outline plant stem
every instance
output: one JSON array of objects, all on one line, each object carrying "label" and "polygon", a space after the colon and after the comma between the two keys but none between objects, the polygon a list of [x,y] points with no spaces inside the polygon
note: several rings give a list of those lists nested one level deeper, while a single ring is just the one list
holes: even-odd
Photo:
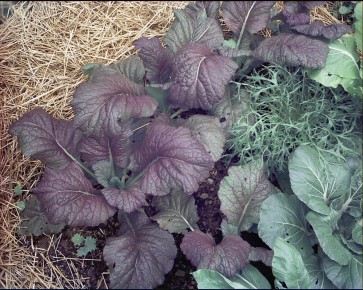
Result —
[{"label": "plant stem", "polygon": [[124,212],[123,215],[127,223],[132,231],[134,235],[135,237],[136,235],[136,234],[134,230],[133,226],[130,220],[129,215],[128,213]]}]

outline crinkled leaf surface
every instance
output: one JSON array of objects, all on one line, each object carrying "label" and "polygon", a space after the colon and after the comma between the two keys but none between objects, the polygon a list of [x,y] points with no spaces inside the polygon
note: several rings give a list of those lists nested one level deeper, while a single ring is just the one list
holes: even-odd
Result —
[{"label": "crinkled leaf surface", "polygon": [[352,255],[349,264],[343,266],[327,257],[324,258],[323,263],[324,270],[327,276],[334,284],[339,289],[362,289],[362,275],[363,271],[362,262],[362,255]]},{"label": "crinkled leaf surface", "polygon": [[194,3],[188,4],[186,8],[184,9],[190,14],[192,14],[197,12],[201,10],[206,12],[207,17],[218,18],[219,16],[220,1],[197,1]]},{"label": "crinkled leaf surface", "polygon": [[218,161],[221,157],[223,152],[224,146],[226,140],[224,132],[218,119],[211,116],[203,115],[193,115],[186,120],[181,126],[191,129],[193,137],[194,137],[203,145],[206,150],[212,157],[213,161]]},{"label": "crinkled leaf surface", "polygon": [[270,13],[271,9],[274,4],[274,1],[225,1],[221,6],[223,18],[226,24],[235,34],[239,34],[243,26],[244,26],[246,30],[252,34],[254,34],[266,27],[270,19]]},{"label": "crinkled leaf surface", "polygon": [[239,166],[231,166],[228,171],[228,176],[223,178],[220,184],[220,188],[218,192],[218,196],[221,202],[221,211],[226,215],[228,222],[237,226],[241,231],[248,230],[254,223],[258,223],[260,218],[259,215],[261,203],[270,195],[277,192],[276,188],[273,186],[265,176],[263,167],[263,163],[261,159]]},{"label": "crinkled leaf surface", "polygon": [[145,68],[142,61],[140,57],[135,55],[132,55],[114,64],[112,64],[108,67],[115,70],[124,75],[130,80],[138,84],[143,84],[143,80],[145,75]]},{"label": "crinkled leaf surface", "polygon": [[172,85],[170,88],[170,96],[169,100],[173,105],[188,109],[193,108],[201,108],[207,110],[211,109],[213,105],[221,101],[224,95],[226,86],[238,67],[237,63],[226,57],[218,55],[210,51],[206,45],[198,44],[194,44],[186,47],[179,51],[175,57],[173,70],[175,77]]},{"label": "crinkled leaf surface", "polygon": [[333,235],[333,228],[328,222],[324,220],[324,216],[320,214],[311,211],[306,215],[306,220],[311,224],[318,239],[319,244],[328,257],[341,265],[346,265],[350,262],[351,254],[337,237]]},{"label": "crinkled leaf surface", "polygon": [[92,79],[85,83],[83,83],[76,88],[71,105],[75,112],[74,122],[75,126],[83,130],[87,135],[100,136],[105,133],[110,134],[118,134],[124,123],[134,118],[148,117],[152,115],[157,107],[157,103],[152,97],[145,95],[145,91],[143,87],[131,81],[123,75],[113,70],[97,70]]},{"label": "crinkled leaf surface", "polygon": [[199,231],[193,231],[184,235],[180,248],[190,262],[199,269],[206,269],[215,270],[227,277],[231,277],[244,268],[249,262],[248,258],[250,250],[250,245],[237,235],[231,235],[225,236],[220,244],[216,245],[212,236]]},{"label": "crinkled leaf surface", "polygon": [[145,214],[137,213],[133,213],[129,217],[130,226],[125,220],[121,220],[121,225],[120,236],[107,239],[103,252],[104,258],[110,270],[110,288],[129,289],[143,288],[148,289],[153,288],[163,283],[164,279],[164,275],[172,269],[177,252],[173,236],[169,233],[161,229],[155,224],[151,222]]},{"label": "crinkled leaf surface", "polygon": [[321,20],[318,20],[310,24],[300,25],[293,26],[292,29],[297,31],[306,35],[314,36],[324,36],[325,38],[332,39],[337,39],[341,37],[342,35],[353,32],[353,30],[349,25],[345,24],[333,24],[326,26],[324,24]]},{"label": "crinkled leaf surface", "polygon": [[362,39],[363,33],[363,4],[362,2],[358,2],[355,6],[353,15],[355,19],[354,24],[354,28],[355,32],[354,35],[357,46],[360,51],[363,51],[363,37]]},{"label": "crinkled leaf surface", "polygon": [[[116,167],[112,168],[112,162],[103,160],[96,163],[92,166],[92,168],[94,172],[98,183],[102,185],[104,187],[117,187],[122,184],[120,179],[122,174],[122,170],[119,169],[121,168]],[[115,174],[115,176],[112,175]],[[114,174],[113,172],[114,169]]]},{"label": "crinkled leaf surface", "polygon": [[145,205],[147,205],[146,198],[145,194],[136,186],[131,187],[126,189],[108,188],[102,189],[102,193],[107,201],[110,205],[122,210],[122,211],[130,213]]},{"label": "crinkled leaf surface", "polygon": [[25,156],[40,160],[45,163],[48,167],[59,170],[63,169],[71,163],[73,158],[77,158],[79,154],[77,153],[76,149],[82,133],[72,127],[72,122],[68,121],[55,119],[44,110],[42,109],[34,109],[26,114],[16,121],[10,126],[9,132],[18,137],[18,141],[22,151]]},{"label": "crinkled leaf surface", "polygon": [[305,203],[312,210],[325,215],[329,215],[331,210],[328,205],[330,201],[343,195],[344,195],[349,187],[351,175],[350,171],[344,167],[344,164],[338,162],[335,164],[329,163],[314,149],[308,146],[300,146],[291,154],[289,161],[289,170],[292,189],[299,199]]},{"label": "crinkled leaf surface", "polygon": [[318,70],[308,70],[308,76],[314,80],[324,85],[324,86],[336,88],[339,84],[342,85],[345,90],[353,95],[362,95],[362,80],[360,76],[360,71],[358,63],[359,56],[356,50],[356,45],[354,37],[350,35],[345,35],[340,38],[329,43],[329,53],[328,53],[325,67]]},{"label": "crinkled leaf surface", "polygon": [[144,64],[146,72],[146,77],[151,83],[156,84],[164,84],[171,81],[172,65],[172,53],[162,46],[160,40],[156,37],[149,38],[143,37],[135,41],[135,49],[140,49],[139,53],[138,53]]},{"label": "crinkled leaf surface", "polygon": [[41,203],[41,207],[51,223],[65,223],[71,226],[96,226],[105,221],[115,213],[115,209],[109,205],[101,194],[93,187],[91,183],[85,176],[81,168],[75,163],[71,163],[64,170],[58,171],[46,168],[44,176],[34,189],[32,190]]},{"label": "crinkled leaf surface", "polygon": [[241,272],[233,276],[228,278],[224,276],[218,272],[213,270],[203,269],[198,270],[192,273],[194,277],[198,284],[198,289],[271,289],[271,286],[264,276],[254,267],[251,265],[247,265]]},{"label": "crinkled leaf surface", "polygon": [[136,149],[132,156],[132,165],[136,172],[143,172],[140,182],[140,187],[144,193],[155,195],[164,195],[168,193],[173,189],[179,189],[187,194],[191,194],[198,189],[199,183],[209,176],[209,171],[213,169],[214,163],[212,158],[205,149],[192,135],[190,129],[182,127],[177,128],[164,124],[156,119],[155,122],[149,125],[144,138],[138,149]]},{"label": "crinkled leaf surface", "polygon": [[197,44],[202,44],[211,49],[217,48],[221,46],[224,40],[222,27],[220,25],[218,20],[207,16],[205,11],[200,10],[193,14],[191,14],[184,10],[177,10],[174,11],[175,19],[171,27],[163,39],[163,41],[174,54],[184,46],[192,43]]},{"label": "crinkled leaf surface", "polygon": [[328,45],[320,40],[314,39],[304,35],[299,35],[287,33],[282,33],[282,34],[263,40],[258,47],[254,50],[253,54],[256,58],[266,62],[276,63],[281,65],[292,66],[296,66],[301,65],[307,68],[318,69],[323,68],[326,62],[329,50]]},{"label": "crinkled leaf surface", "polygon": [[180,191],[175,191],[166,196],[158,197],[154,197],[153,204],[159,211],[157,214],[152,217],[152,219],[158,222],[159,226],[163,229],[167,230],[171,233],[186,233],[189,228],[194,229],[192,230],[198,229],[197,223],[199,219],[196,206],[194,197],[192,195],[188,195]]},{"label": "crinkled leaf surface", "polygon": [[309,226],[305,219],[307,208],[295,195],[287,195],[283,193],[278,193],[268,197],[261,205],[260,214],[260,220],[258,224],[258,236],[271,248],[273,248],[275,241],[279,237],[289,242],[289,244],[294,246],[302,257],[309,257],[313,252],[308,236],[309,232]]}]

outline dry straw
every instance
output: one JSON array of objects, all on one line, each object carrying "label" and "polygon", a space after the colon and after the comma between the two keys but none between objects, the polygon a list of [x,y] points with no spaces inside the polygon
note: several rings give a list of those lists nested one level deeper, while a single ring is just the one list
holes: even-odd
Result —
[{"label": "dry straw", "polygon": [[[76,263],[83,263],[82,259],[73,259],[63,256],[58,247],[61,235],[57,237],[53,235],[46,237],[46,247],[34,246],[33,240],[16,236],[16,230],[20,223],[20,219],[16,206],[17,197],[13,197],[13,188],[19,183],[24,189],[25,196],[38,180],[42,171],[42,166],[40,162],[23,157],[18,148],[16,140],[6,133],[10,124],[28,111],[36,107],[41,107],[57,118],[68,119],[72,117],[72,111],[69,103],[76,86],[85,80],[80,69],[84,64],[97,63],[109,64],[135,53],[133,42],[141,36],[152,37],[162,37],[170,26],[175,8],[184,8],[188,2],[100,2],[30,2],[19,3],[11,8],[12,16],[0,26],[0,136],[0,160],[2,165],[0,169],[0,288],[84,288],[89,277],[83,277],[77,272]],[[336,22],[325,8],[314,9],[314,18],[321,19],[326,23]],[[103,288],[107,287],[103,276],[97,286]],[[58,265],[63,260],[62,267]]]}]

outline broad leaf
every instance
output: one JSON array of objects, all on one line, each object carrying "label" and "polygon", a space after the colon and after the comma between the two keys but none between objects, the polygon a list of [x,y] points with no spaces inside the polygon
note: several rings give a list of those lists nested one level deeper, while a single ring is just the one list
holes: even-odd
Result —
[{"label": "broad leaf", "polygon": [[356,222],[352,232],[352,237],[355,242],[361,245],[363,245],[363,236],[362,232],[363,222],[362,217],[360,220]]},{"label": "broad leaf", "polygon": [[239,35],[242,28],[243,28],[252,34],[254,34],[258,32],[266,27],[270,19],[270,15],[271,9],[274,5],[274,1],[225,1],[221,6],[223,18],[227,26],[237,35]]},{"label": "broad leaf", "polygon": [[148,81],[154,84],[164,84],[171,81],[172,65],[172,55],[170,51],[169,51],[161,45],[160,41],[157,37],[147,38],[143,37],[135,41],[135,49],[140,49],[138,54],[143,61],[146,71],[146,77]]},{"label": "broad leaf", "polygon": [[252,261],[261,261],[267,266],[271,266],[272,264],[272,259],[274,254],[273,251],[265,248],[259,247],[251,247],[251,250],[249,254],[249,260]]},{"label": "broad leaf", "polygon": [[353,95],[362,95],[362,80],[360,76],[360,70],[358,64],[359,56],[356,50],[356,44],[353,36],[349,35],[345,35],[340,38],[329,43],[329,54],[328,54],[325,67],[318,70],[308,70],[308,76],[314,80],[324,85],[324,86],[336,88],[338,85],[342,85],[346,91]]},{"label": "broad leaf", "polygon": [[34,194],[39,200],[41,204],[41,208],[48,218],[51,223],[65,223],[71,226],[96,226],[104,222],[115,213],[115,209],[109,205],[100,193],[93,187],[91,183],[85,176],[81,168],[75,163],[70,163],[65,169],[58,171],[47,168],[45,170],[44,176],[33,190]]},{"label": "broad leaf", "polygon": [[363,37],[362,39],[363,33],[363,3],[361,2],[357,2],[354,9],[354,13],[353,15],[355,19],[354,24],[354,31],[355,31],[354,35],[355,41],[359,50],[362,51],[363,51]]},{"label": "broad leaf", "polygon": [[217,18],[218,20],[219,14],[220,2],[218,1],[197,1],[194,3],[188,4],[186,8],[184,9],[190,14],[192,14],[202,10],[203,12],[204,10],[207,16],[208,17]]},{"label": "broad leaf", "polygon": [[304,35],[298,35],[286,33],[282,33],[282,34],[263,40],[258,47],[254,50],[253,54],[256,58],[265,62],[269,62],[287,66],[303,66],[307,68],[319,69],[324,67],[328,56],[329,49],[327,44],[319,40],[308,37]]},{"label": "broad leaf", "polygon": [[34,109],[23,116],[11,125],[9,131],[12,135],[16,135],[23,154],[34,159],[38,159],[45,163],[49,168],[61,170],[68,166],[71,162],[77,158],[79,154],[76,151],[78,143],[81,137],[81,132],[72,128],[72,122],[63,120],[58,120],[49,115],[44,109]]},{"label": "broad leaf", "polygon": [[313,252],[308,235],[310,234],[308,225],[305,219],[307,208],[295,195],[287,195],[283,193],[278,193],[267,198],[262,204],[260,211],[260,220],[258,226],[258,236],[271,248],[273,248],[276,239],[281,238],[289,242],[289,244],[294,246],[302,257],[309,257]]},{"label": "broad leaf", "polygon": [[320,258],[314,255],[312,255],[308,257],[303,259],[304,261],[305,266],[308,272],[311,279],[310,285],[309,289],[336,289],[336,288],[333,283],[329,280],[324,271]]},{"label": "broad leaf", "polygon": [[259,217],[260,207],[263,201],[270,195],[276,192],[276,189],[265,176],[262,160],[259,159],[241,166],[231,166],[228,171],[228,176],[223,178],[220,184],[220,188],[218,192],[218,196],[221,201],[221,210],[227,218],[229,223],[237,226],[242,231],[247,230],[255,223],[259,223]]},{"label": "broad leaf", "polygon": [[175,191],[170,194],[166,196],[160,197],[155,197],[153,200],[153,205],[160,211],[151,218],[158,222],[159,226],[163,229],[167,230],[171,233],[186,233],[188,228],[192,230],[198,229],[197,223],[199,219],[196,206],[194,197],[192,195],[188,195],[180,191]]},{"label": "broad leaf", "polygon": [[193,276],[198,284],[198,289],[271,289],[271,286],[264,276],[254,267],[251,265],[247,265],[241,272],[233,276],[228,278],[224,276],[218,272],[213,270],[202,269],[192,272]]},{"label": "broad leaf", "polygon": [[121,223],[120,236],[107,239],[103,252],[104,258],[110,270],[110,288],[127,289],[132,289],[141,288],[148,289],[153,288],[163,283],[164,279],[164,275],[172,269],[177,252],[173,236],[166,231],[162,230],[155,224],[151,223],[146,215],[139,213],[135,213],[128,217],[129,223],[122,219]]},{"label": "broad leaf", "polygon": [[163,41],[174,54],[183,47],[191,43],[198,44],[202,44],[211,49],[217,48],[221,46],[224,40],[223,31],[217,19],[208,17],[204,11],[198,11],[193,15],[186,12],[178,9],[174,11],[175,19],[171,27],[168,31],[163,39]]},{"label": "broad leaf", "polygon": [[145,68],[142,61],[139,56],[133,55],[132,55],[123,60],[120,61],[114,64],[109,65],[108,68],[114,69],[115,70],[124,75],[129,79],[134,82],[138,84],[143,84],[145,73]]},{"label": "broad leaf", "polygon": [[312,210],[325,215],[329,215],[331,210],[329,206],[330,201],[345,194],[350,183],[350,172],[345,168],[343,164],[338,164],[328,163],[324,157],[320,156],[316,149],[306,146],[300,146],[291,154],[289,161],[289,170],[292,189],[299,199],[305,203]]},{"label": "broad leaf", "polygon": [[159,118],[148,126],[147,131],[143,140],[139,147],[133,152],[131,169],[142,174],[139,181],[142,191],[148,194],[159,195],[165,195],[174,189],[179,189],[187,194],[191,194],[198,189],[199,183],[209,176],[209,171],[213,169],[214,163],[211,157],[201,144],[193,137],[190,129],[182,127],[176,128],[158,121]]},{"label": "broad leaf", "polygon": [[351,258],[351,253],[347,250],[339,239],[333,235],[333,228],[328,222],[324,220],[324,216],[314,212],[310,211],[306,217],[307,221],[311,224],[318,239],[319,244],[328,257],[341,265],[347,265]]},{"label": "broad leaf", "polygon": [[221,157],[223,152],[226,139],[220,123],[218,119],[210,116],[202,115],[193,115],[186,120],[181,126],[191,129],[193,137],[194,137],[203,145],[206,150],[212,157],[213,161],[218,161]]},{"label": "broad leaf", "polygon": [[273,249],[274,251],[274,256],[272,262],[272,270],[274,275],[278,281],[284,281],[288,288],[303,289],[308,289],[311,284],[312,279],[300,254],[295,248],[286,241],[281,238],[277,238]]},{"label": "broad leaf", "polygon": [[361,167],[356,170],[355,171],[351,179],[351,181],[348,200],[349,198],[349,204],[347,204],[348,208],[347,209],[347,213],[357,218],[362,216],[363,191],[362,168],[363,167]]},{"label": "broad leaf", "polygon": [[151,116],[157,108],[157,103],[152,97],[145,95],[145,91],[143,87],[131,81],[122,74],[112,70],[98,70],[95,74],[93,78],[87,82],[80,85],[76,88],[71,105],[75,112],[74,122],[75,126],[83,130],[87,135],[100,136],[105,133],[114,135],[119,133],[124,123],[134,118],[138,118]]},{"label": "broad leaf", "polygon": [[115,207],[125,212],[130,213],[147,204],[145,195],[138,187],[134,186],[126,189],[108,188],[102,189],[102,194],[110,205]]},{"label": "broad leaf", "polygon": [[179,51],[175,57],[173,70],[175,77],[172,85],[170,88],[170,96],[169,100],[173,105],[188,109],[193,108],[201,108],[207,110],[211,109],[213,105],[221,101],[224,95],[226,86],[238,67],[237,63],[226,57],[218,55],[210,51],[206,45],[198,44],[194,44],[186,47]]},{"label": "broad leaf", "polygon": [[339,289],[362,289],[362,275],[363,271],[362,264],[362,255],[352,255],[352,256],[348,264],[343,266],[332,260],[327,257],[324,258],[323,262],[324,270],[327,276],[334,284]]},{"label": "broad leaf", "polygon": [[184,237],[180,247],[182,251],[190,262],[199,269],[206,269],[215,270],[227,277],[230,277],[234,275],[240,270],[244,269],[249,262],[248,257],[250,250],[250,245],[237,235],[231,235],[225,236],[220,244],[216,245],[212,236],[199,231],[188,232]]},{"label": "broad leaf", "polygon": [[297,25],[291,28],[295,30],[300,33],[307,35],[316,37],[317,36],[322,36],[329,39],[337,39],[344,35],[345,34],[354,32],[353,31],[353,30],[349,25],[345,24],[333,24],[326,26],[324,24],[321,20],[318,20],[310,24],[298,25]]}]

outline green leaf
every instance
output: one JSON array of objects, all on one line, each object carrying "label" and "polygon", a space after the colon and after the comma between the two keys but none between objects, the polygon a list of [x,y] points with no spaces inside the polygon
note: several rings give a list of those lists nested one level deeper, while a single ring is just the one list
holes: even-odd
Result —
[{"label": "green leaf", "polygon": [[158,102],[161,112],[167,112],[169,105],[168,107],[167,98],[168,96],[167,91],[163,90],[162,88],[158,88],[149,86],[145,86],[145,88],[148,94],[149,95],[155,99]]},{"label": "green leaf", "polygon": [[22,194],[22,189],[21,185],[17,184],[14,189],[14,196],[17,196]]},{"label": "green leaf", "polygon": [[86,237],[84,241],[84,246],[78,249],[77,252],[77,256],[84,256],[88,254],[90,252],[94,250],[96,250],[96,240],[92,237]]},{"label": "green leaf", "polygon": [[85,238],[81,235],[78,233],[76,233],[71,239],[71,240],[75,246],[79,246],[84,242]]},{"label": "green leaf", "polygon": [[291,154],[289,161],[289,170],[292,189],[299,199],[305,203],[312,210],[325,215],[329,215],[331,210],[329,206],[330,201],[345,194],[350,183],[351,174],[349,170],[345,168],[343,163],[340,163],[329,156],[323,156],[317,152],[317,150],[307,146],[300,146]]},{"label": "green leaf", "polygon": [[307,207],[294,195],[287,195],[283,193],[278,193],[267,198],[262,204],[260,211],[260,221],[258,225],[258,236],[271,248],[273,248],[276,239],[281,238],[289,242],[290,245],[294,245],[302,257],[310,256],[313,252],[308,236],[309,230],[305,217],[307,212]]},{"label": "green leaf", "polygon": [[341,6],[339,9],[339,13],[343,15],[347,14],[351,12],[351,7]]},{"label": "green leaf", "polygon": [[16,204],[20,211],[23,211],[24,210],[26,206],[24,201],[18,201]]},{"label": "green leaf", "polygon": [[354,26],[354,30],[355,30],[354,36],[357,46],[360,51],[363,51],[363,47],[362,49],[363,43],[362,35],[363,33],[363,8],[363,2],[360,1],[355,5],[353,17],[355,18]]},{"label": "green leaf", "polygon": [[350,35],[345,35],[340,38],[329,43],[329,51],[325,67],[318,70],[308,70],[308,76],[312,79],[324,85],[324,86],[336,88],[340,84],[349,93],[353,95],[362,95],[362,80],[360,76],[360,69],[358,64],[359,56],[356,50],[356,43],[354,37]]},{"label": "green leaf", "polygon": [[320,245],[323,250],[327,255],[327,256],[341,265],[347,265],[351,258],[351,253],[347,250],[339,239],[333,235],[333,229],[331,225],[328,221],[324,220],[324,216],[314,212],[310,211],[306,217],[307,220],[312,226],[318,239]]},{"label": "green leaf", "polygon": [[271,289],[271,286],[264,276],[254,267],[251,265],[247,265],[242,272],[234,276],[228,278],[224,276],[218,272],[213,270],[201,269],[196,271],[192,273],[194,277],[198,284],[198,289]]},{"label": "green leaf", "polygon": [[299,252],[295,248],[286,241],[281,238],[277,238],[275,242],[274,251],[274,256],[272,262],[272,270],[274,275],[278,281],[284,281],[288,288],[296,288],[300,289],[303,288],[307,289],[310,287],[312,279],[309,273]]},{"label": "green leaf", "polygon": [[259,213],[262,202],[270,195],[277,192],[277,190],[265,176],[262,159],[258,159],[241,166],[231,166],[228,171],[228,176],[223,178],[220,184],[220,188],[218,192],[218,196],[221,201],[221,210],[227,218],[229,223],[237,226],[242,231],[247,230],[255,223],[259,223]]},{"label": "green leaf", "polygon": [[360,220],[356,222],[352,232],[352,236],[354,241],[359,244],[363,245],[363,238],[362,229],[363,223],[362,225],[363,220],[361,218]]},{"label": "green leaf", "polygon": [[324,270],[327,276],[334,284],[336,286],[340,289],[362,289],[362,274],[363,270],[362,265],[362,255],[353,255],[348,264],[343,266],[332,260],[327,257],[324,258],[323,263]]},{"label": "green leaf", "polygon": [[310,277],[311,277],[310,289],[336,289],[336,288],[333,283],[329,280],[326,274],[321,266],[320,260],[317,256],[313,255],[309,257],[304,259],[304,261],[305,265]]}]

